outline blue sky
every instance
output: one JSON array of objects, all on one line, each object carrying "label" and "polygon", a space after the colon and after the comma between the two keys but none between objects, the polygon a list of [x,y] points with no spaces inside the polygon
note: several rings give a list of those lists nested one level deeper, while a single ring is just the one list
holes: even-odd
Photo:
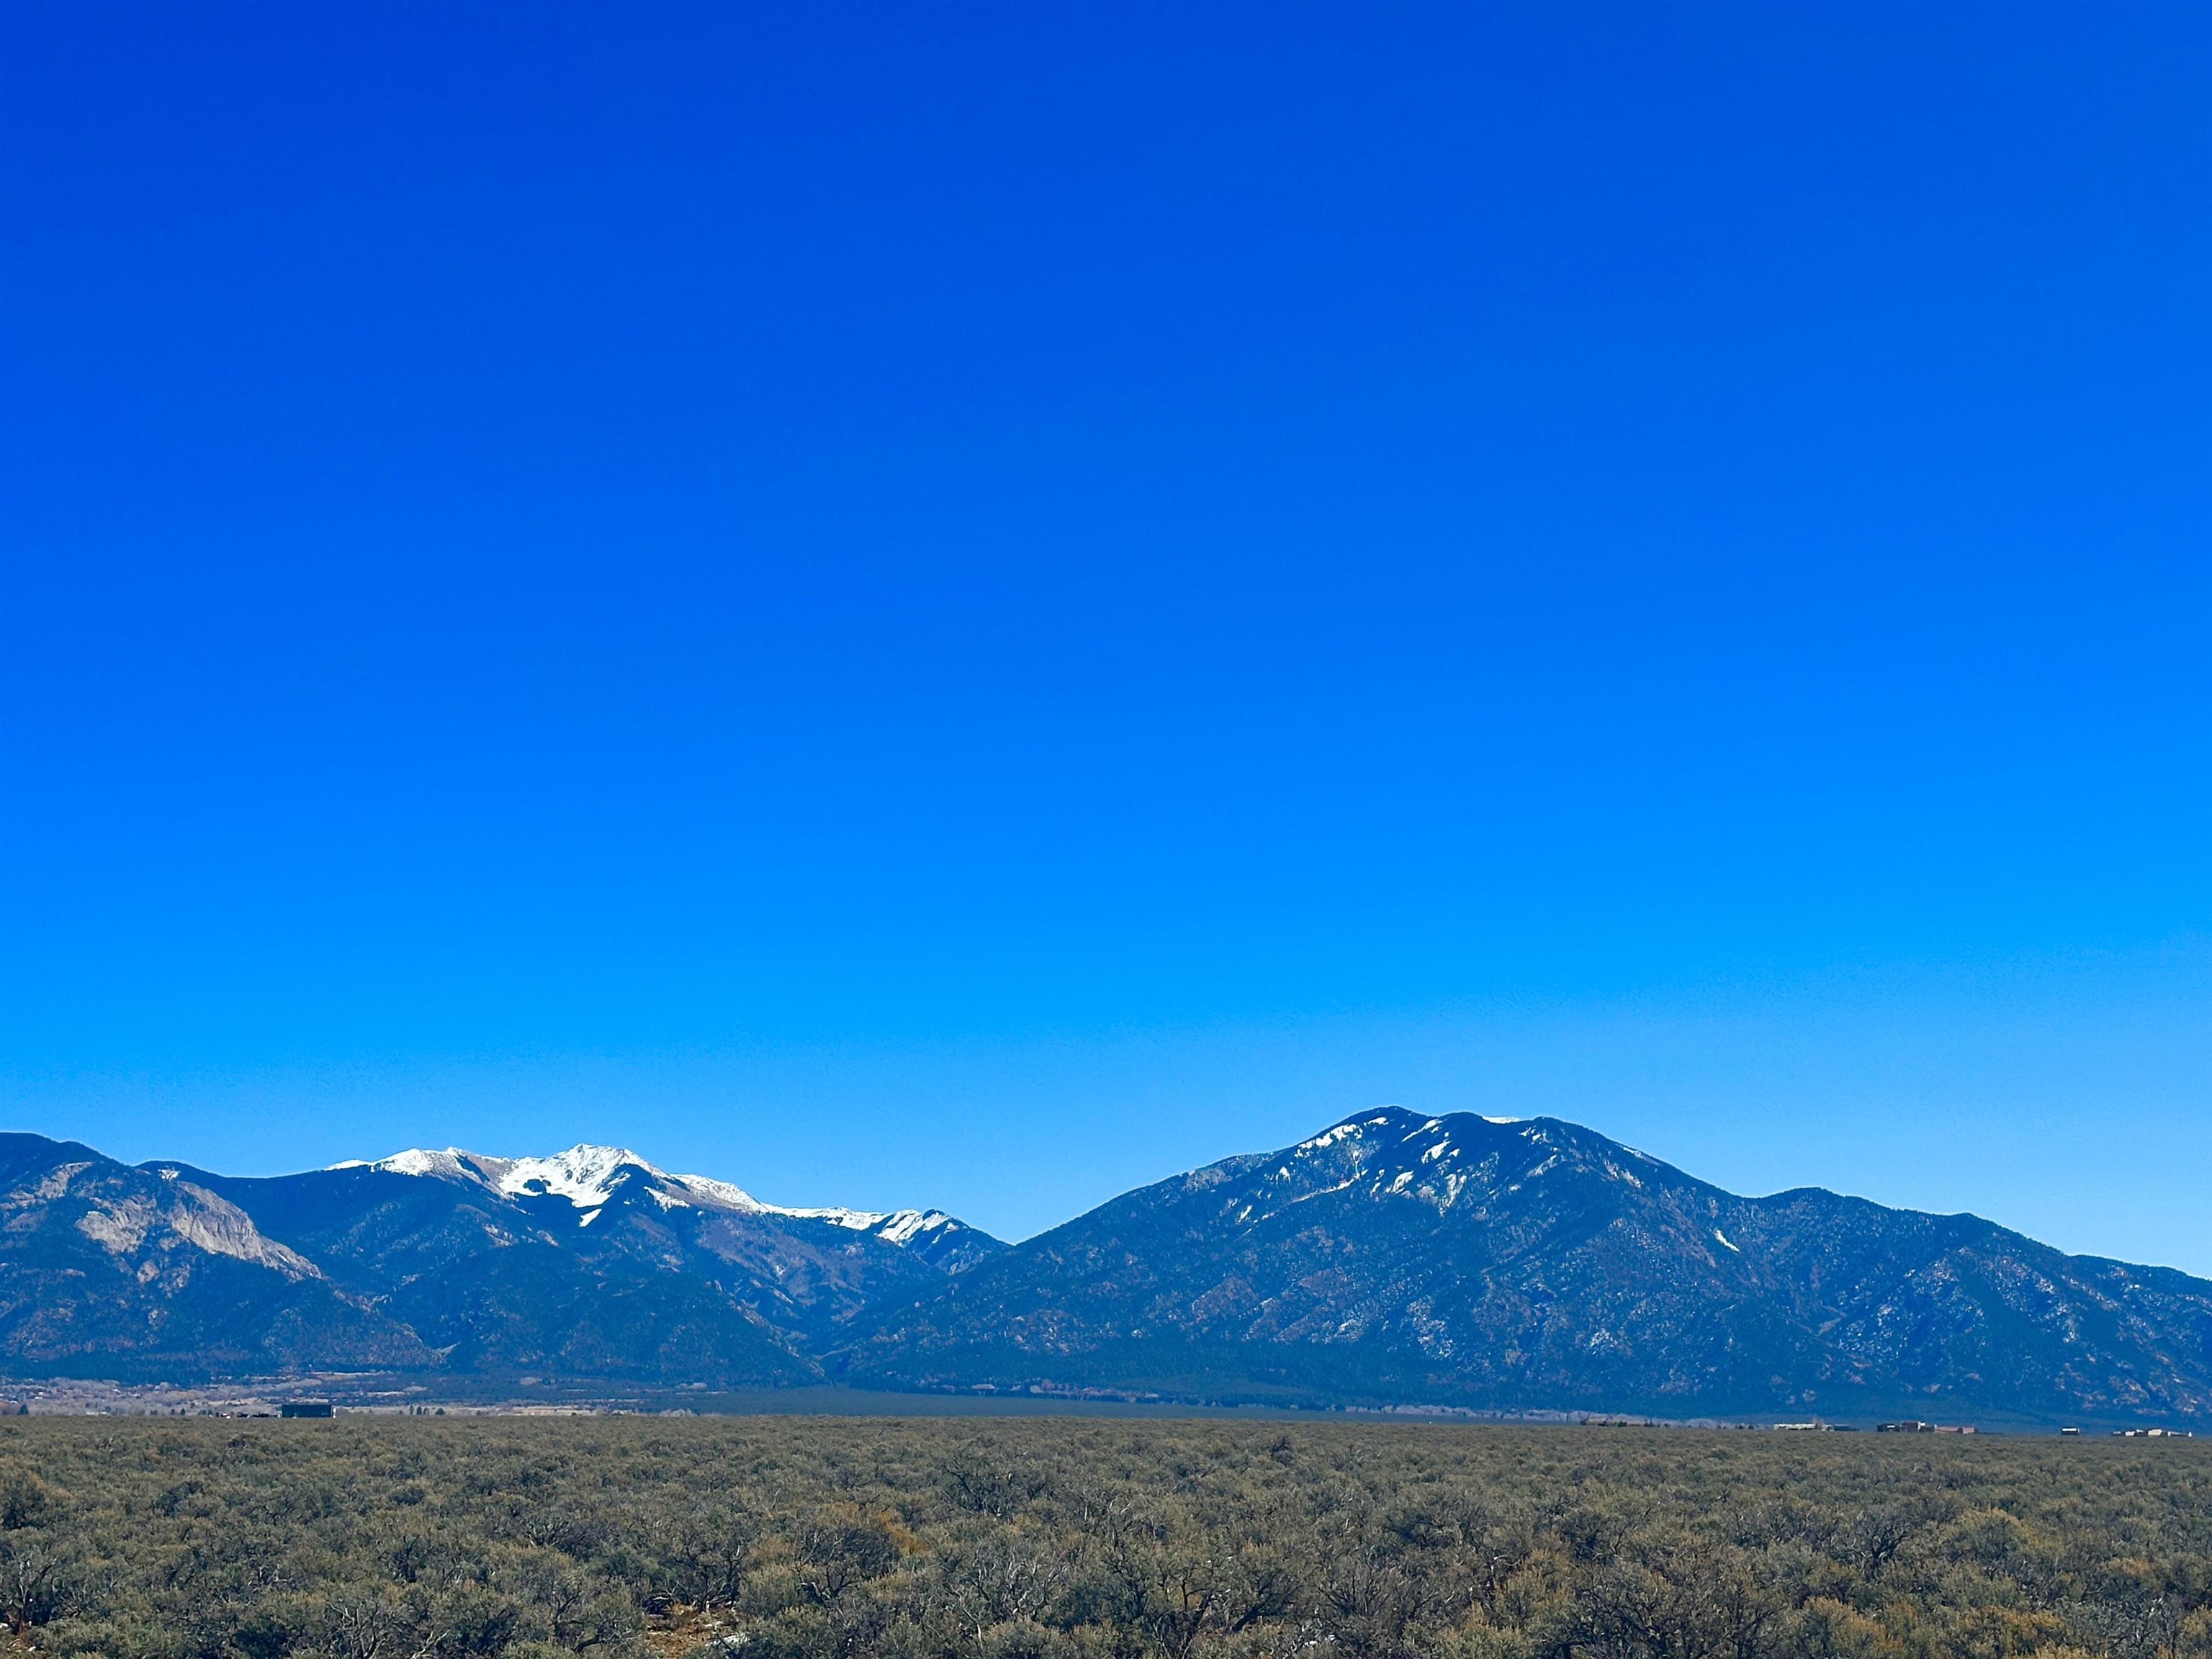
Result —
[{"label": "blue sky", "polygon": [[1744,1191],[1816,1182],[1923,1207],[1977,1210],[2070,1248],[2212,1270],[2212,580],[2211,15],[2200,7],[11,5],[0,12],[0,692],[4,692],[0,1106],[13,1126],[254,1172],[449,1140],[501,1152],[611,1139],[788,1201],[939,1202],[1017,1237],[1189,1163],[1286,1141],[1366,1104],[1565,1114]]}]

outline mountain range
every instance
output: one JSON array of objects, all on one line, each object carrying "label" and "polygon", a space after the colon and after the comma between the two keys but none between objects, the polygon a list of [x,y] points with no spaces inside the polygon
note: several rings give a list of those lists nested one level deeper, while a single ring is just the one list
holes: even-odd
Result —
[{"label": "mountain range", "polygon": [[1978,1218],[1904,1212],[1813,1188],[1747,1199],[1571,1123],[1376,1109],[1281,1151],[1233,1158],[1127,1194],[1051,1231],[1011,1247],[940,1211],[775,1206],[722,1181],[665,1172],[626,1150],[585,1146],[545,1158],[419,1150],[289,1176],[236,1179],[164,1160],[130,1166],[76,1143],[0,1134],[0,1370],[141,1380],[343,1370],[437,1376],[736,1389],[836,1382],[873,1388],[1122,1395],[1223,1401],[1851,1418],[1885,1414],[2172,1421],[2212,1418],[2212,1284],[2172,1270],[2066,1255]]}]

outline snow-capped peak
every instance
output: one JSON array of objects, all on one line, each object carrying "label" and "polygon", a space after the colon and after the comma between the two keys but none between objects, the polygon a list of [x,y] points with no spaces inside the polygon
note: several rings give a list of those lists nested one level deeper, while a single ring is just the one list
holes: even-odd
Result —
[{"label": "snow-capped peak", "polygon": [[913,1209],[904,1209],[881,1218],[884,1224],[877,1229],[878,1236],[894,1244],[904,1244],[921,1235],[955,1224],[955,1218],[939,1211],[923,1212]]},{"label": "snow-capped peak", "polygon": [[437,1150],[410,1148],[381,1160],[345,1160],[329,1167],[335,1169],[364,1168],[399,1174],[468,1181],[478,1179],[464,1162],[471,1156],[457,1148]]},{"label": "snow-capped peak", "polygon": [[609,1200],[617,1173],[625,1166],[635,1168],[650,1176],[665,1179],[665,1174],[626,1148],[580,1144],[549,1157],[528,1157],[510,1160],[486,1158],[474,1160],[500,1193],[511,1197],[555,1195],[564,1197],[577,1209],[596,1209]]},{"label": "snow-capped peak", "polygon": [[626,1148],[580,1144],[548,1157],[501,1158],[478,1155],[454,1146],[439,1150],[413,1148],[374,1161],[349,1160],[331,1167],[369,1169],[403,1175],[436,1177],[476,1184],[510,1198],[556,1195],[566,1198],[577,1209],[597,1209],[609,1201],[618,1170],[633,1167],[656,1182],[671,1180],[667,1175]]},{"label": "snow-capped peak", "polygon": [[765,1203],[732,1183],[702,1176],[667,1172],[625,1148],[584,1143],[546,1157],[504,1158],[480,1155],[454,1146],[439,1150],[412,1148],[377,1160],[345,1160],[331,1169],[362,1168],[402,1175],[440,1178],[478,1186],[510,1199],[563,1197],[589,1221],[612,1198],[625,1170],[635,1170],[645,1179],[644,1190],[665,1212],[685,1207],[823,1221],[854,1231],[872,1232],[888,1243],[902,1246],[946,1226],[961,1224],[942,1211],[910,1209],[874,1212],[842,1206],[788,1206]]}]

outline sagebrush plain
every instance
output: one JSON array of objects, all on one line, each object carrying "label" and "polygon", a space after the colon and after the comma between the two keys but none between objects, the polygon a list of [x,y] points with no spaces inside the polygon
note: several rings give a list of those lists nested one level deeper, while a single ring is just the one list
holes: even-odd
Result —
[{"label": "sagebrush plain", "polygon": [[2012,1654],[2151,1659],[2212,1655],[2212,1444],[1814,1435],[1587,1427],[1239,1424],[1204,1421],[343,1418],[326,1422],[23,1419],[0,1425],[0,1600],[15,1651],[140,1659],[559,1659],[562,1656],[984,1659],[1313,1655],[1318,1659],[2001,1659]]}]

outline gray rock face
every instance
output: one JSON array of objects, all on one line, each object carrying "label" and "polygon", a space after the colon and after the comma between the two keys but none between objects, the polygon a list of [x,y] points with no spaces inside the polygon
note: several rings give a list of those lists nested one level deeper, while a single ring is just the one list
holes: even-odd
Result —
[{"label": "gray rock face", "polygon": [[426,1364],[433,1357],[413,1331],[331,1283],[311,1260],[261,1232],[240,1208],[180,1172],[133,1170],[80,1145],[14,1133],[0,1136],[0,1355],[16,1374],[94,1374],[131,1377],[183,1376],[210,1371],[268,1372],[313,1364],[373,1368]]}]

